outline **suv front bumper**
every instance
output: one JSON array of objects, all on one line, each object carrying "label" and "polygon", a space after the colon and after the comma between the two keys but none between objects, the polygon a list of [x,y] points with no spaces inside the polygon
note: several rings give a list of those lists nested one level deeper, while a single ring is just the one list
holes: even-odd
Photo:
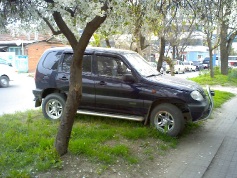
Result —
[{"label": "suv front bumper", "polygon": [[195,121],[207,119],[209,118],[213,110],[214,103],[213,100],[212,96],[216,95],[215,94],[214,91],[211,91],[209,86],[206,86],[207,93],[208,99],[203,101],[201,104],[195,105],[192,104],[188,105],[190,112],[191,118],[192,116],[192,121]]}]

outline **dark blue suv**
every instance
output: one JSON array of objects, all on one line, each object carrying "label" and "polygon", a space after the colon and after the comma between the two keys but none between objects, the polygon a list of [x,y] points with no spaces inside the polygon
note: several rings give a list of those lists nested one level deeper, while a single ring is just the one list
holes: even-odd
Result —
[{"label": "dark blue suv", "polygon": [[[207,93],[197,84],[193,82],[161,74],[152,67],[138,54],[132,51],[115,49],[101,48],[90,48],[88,47],[84,54],[83,62],[82,81],[83,85],[82,92],[82,101],[78,109],[78,113],[139,121],[149,124],[155,127],[159,130],[167,133],[172,136],[176,136],[183,130],[186,120],[196,121],[207,118],[211,113],[213,104],[212,97],[213,94],[207,86]],[[35,99],[35,107],[42,106],[43,113],[46,118],[54,120],[60,119],[62,115],[69,88],[70,66],[73,52],[71,48],[59,47],[61,48],[53,48],[46,50],[40,59],[36,70],[35,79],[36,88],[33,92]]]}]

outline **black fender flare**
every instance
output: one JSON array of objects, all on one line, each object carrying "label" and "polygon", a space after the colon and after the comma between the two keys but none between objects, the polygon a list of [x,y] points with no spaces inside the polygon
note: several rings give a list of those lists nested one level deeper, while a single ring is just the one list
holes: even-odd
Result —
[{"label": "black fender flare", "polygon": [[149,121],[150,114],[153,108],[158,105],[164,103],[168,103],[176,105],[177,107],[181,109],[182,113],[183,111],[187,111],[188,113],[188,108],[186,103],[184,103],[186,102],[182,100],[177,98],[159,98],[155,100],[155,102],[154,100],[150,106],[149,105],[148,111],[145,117],[144,124],[145,125],[146,125],[150,122]]}]

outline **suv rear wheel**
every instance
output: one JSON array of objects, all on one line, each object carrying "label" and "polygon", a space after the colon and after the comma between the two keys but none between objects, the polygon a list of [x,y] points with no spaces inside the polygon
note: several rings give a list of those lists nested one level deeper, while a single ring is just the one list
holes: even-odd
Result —
[{"label": "suv rear wheel", "polygon": [[184,126],[184,118],[182,113],[180,109],[174,105],[169,103],[166,103],[158,105],[152,110],[150,117],[150,122],[152,126],[153,126],[160,131],[166,133],[171,136],[177,136],[183,130]]},{"label": "suv rear wheel", "polygon": [[57,120],[61,119],[62,115],[64,111],[64,108],[66,100],[65,96],[62,94],[57,93],[53,93],[45,97],[44,101],[43,99],[42,109],[44,117],[51,120]]}]

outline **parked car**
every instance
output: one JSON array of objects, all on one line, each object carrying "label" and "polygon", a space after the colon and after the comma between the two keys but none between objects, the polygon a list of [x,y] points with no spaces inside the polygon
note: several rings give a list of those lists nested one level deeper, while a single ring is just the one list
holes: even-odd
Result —
[{"label": "parked car", "polygon": [[[140,55],[133,51],[104,48],[90,48],[88,47],[85,52],[83,60],[82,75],[82,99],[77,113],[115,118],[125,119],[143,122],[145,125],[149,124],[158,130],[164,132],[172,136],[176,136],[181,133],[187,120],[196,121],[208,118],[212,110],[213,105],[212,96],[213,92],[207,86],[207,94],[201,86],[194,82],[161,74],[148,64]],[[33,91],[35,98],[35,106],[38,107],[42,105],[42,110],[45,117],[52,120],[61,119],[63,114],[69,88],[70,68],[73,52],[71,48],[58,47],[46,50],[40,59],[38,63],[35,75],[35,81],[36,87]]]},{"label": "parked car", "polygon": [[194,66],[195,66],[197,71],[203,70],[204,68],[203,64],[199,61],[192,61]]},{"label": "parked car", "polygon": [[[181,73],[185,73],[186,69],[184,64],[183,61],[179,60],[172,61],[174,62],[174,73],[178,74]],[[168,64],[166,67],[166,73],[170,73],[171,72],[170,67]]]},{"label": "parked car", "polygon": [[191,71],[189,72],[196,71],[196,66],[194,66],[192,61],[184,61],[184,64],[186,71]]},{"label": "parked car", "polygon": [[5,88],[9,86],[9,82],[15,79],[16,77],[16,72],[12,66],[6,63],[0,63],[0,87]]},{"label": "parked car", "polygon": [[205,58],[204,59],[202,63],[203,63],[204,70],[205,69],[209,69],[210,59],[211,58],[207,57]]}]

